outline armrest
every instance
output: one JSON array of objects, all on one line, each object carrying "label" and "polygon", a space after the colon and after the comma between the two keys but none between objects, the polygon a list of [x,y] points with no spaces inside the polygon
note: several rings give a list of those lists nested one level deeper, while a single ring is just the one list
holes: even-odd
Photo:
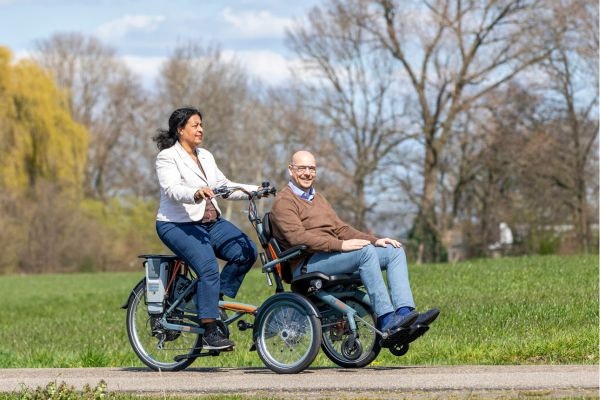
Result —
[{"label": "armrest", "polygon": [[299,249],[300,251],[301,252],[297,255],[301,254],[305,249],[306,251],[307,247],[306,245],[298,245],[287,249],[287,250],[280,253],[278,257],[280,259],[288,256],[288,255],[296,253]]},{"label": "armrest", "polygon": [[305,250],[307,249],[307,245],[299,245],[291,248],[281,253],[279,257],[263,265],[262,270],[264,272],[272,272],[273,268],[278,264],[298,257],[302,255]]}]

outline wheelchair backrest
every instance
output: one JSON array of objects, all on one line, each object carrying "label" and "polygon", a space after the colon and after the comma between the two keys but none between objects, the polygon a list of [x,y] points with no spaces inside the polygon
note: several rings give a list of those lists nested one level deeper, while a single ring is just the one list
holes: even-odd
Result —
[{"label": "wheelchair backrest", "polygon": [[[272,235],[272,228],[270,218],[270,212],[266,212],[263,217],[263,233],[266,240],[266,246],[263,246],[269,261],[273,260],[279,257],[281,249],[276,239]],[[291,283],[292,279],[292,272],[290,264],[288,262],[284,262],[277,265],[275,268],[281,279],[286,283]]]}]

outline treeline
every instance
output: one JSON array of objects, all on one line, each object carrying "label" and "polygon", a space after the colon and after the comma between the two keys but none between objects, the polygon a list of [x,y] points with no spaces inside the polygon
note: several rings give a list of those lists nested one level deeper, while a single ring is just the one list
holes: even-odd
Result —
[{"label": "treeline", "polygon": [[[325,0],[288,31],[287,44],[299,58],[293,80],[278,87],[269,87],[248,73],[239,62],[225,59],[219,48],[194,42],[179,44],[161,66],[152,88],[146,88],[113,49],[93,37],[64,32],[38,41],[33,58],[15,62],[8,48],[0,48],[0,133],[3,161],[0,165],[0,200],[2,204],[0,270],[5,273],[125,269],[135,266],[137,253],[162,251],[153,227],[158,195],[153,163],[157,151],[151,139],[158,128],[165,127],[171,110],[184,105],[200,106],[204,114],[205,142],[229,178],[244,182],[270,181],[280,188],[287,180],[285,168],[293,151],[305,147],[318,155],[319,185],[344,218],[362,228],[403,239],[412,259],[437,261],[488,255],[488,245],[498,240],[498,224],[505,221],[514,231],[517,253],[598,252],[598,3],[590,0],[548,1],[502,0],[461,1]],[[237,204],[225,202],[227,216],[247,229]]]}]

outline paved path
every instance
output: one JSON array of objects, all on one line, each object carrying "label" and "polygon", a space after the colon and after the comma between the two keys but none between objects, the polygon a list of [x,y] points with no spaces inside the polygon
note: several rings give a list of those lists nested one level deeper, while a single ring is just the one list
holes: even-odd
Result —
[{"label": "paved path", "polygon": [[359,369],[313,368],[296,375],[277,375],[265,368],[230,369],[224,368],[191,368],[175,373],[161,373],[139,368],[10,369],[0,369],[0,392],[20,390],[22,384],[33,389],[53,381],[64,382],[80,390],[86,384],[95,387],[101,379],[107,382],[109,392],[117,391],[161,394],[208,393],[240,393],[276,395],[287,398],[319,398],[327,395],[333,398],[351,398],[358,395],[362,398],[428,397],[432,396],[445,398],[454,396],[501,397],[522,397],[523,393],[543,397],[598,396],[599,380],[599,365],[553,365],[549,366],[469,366],[370,368]]}]

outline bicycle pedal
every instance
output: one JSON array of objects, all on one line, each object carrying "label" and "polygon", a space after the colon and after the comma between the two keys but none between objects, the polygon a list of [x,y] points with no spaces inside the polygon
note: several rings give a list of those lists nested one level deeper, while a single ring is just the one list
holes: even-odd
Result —
[{"label": "bicycle pedal", "polygon": [[245,331],[245,330],[253,328],[253,324],[247,322],[243,320],[241,320],[237,322],[237,326],[240,331]]}]

